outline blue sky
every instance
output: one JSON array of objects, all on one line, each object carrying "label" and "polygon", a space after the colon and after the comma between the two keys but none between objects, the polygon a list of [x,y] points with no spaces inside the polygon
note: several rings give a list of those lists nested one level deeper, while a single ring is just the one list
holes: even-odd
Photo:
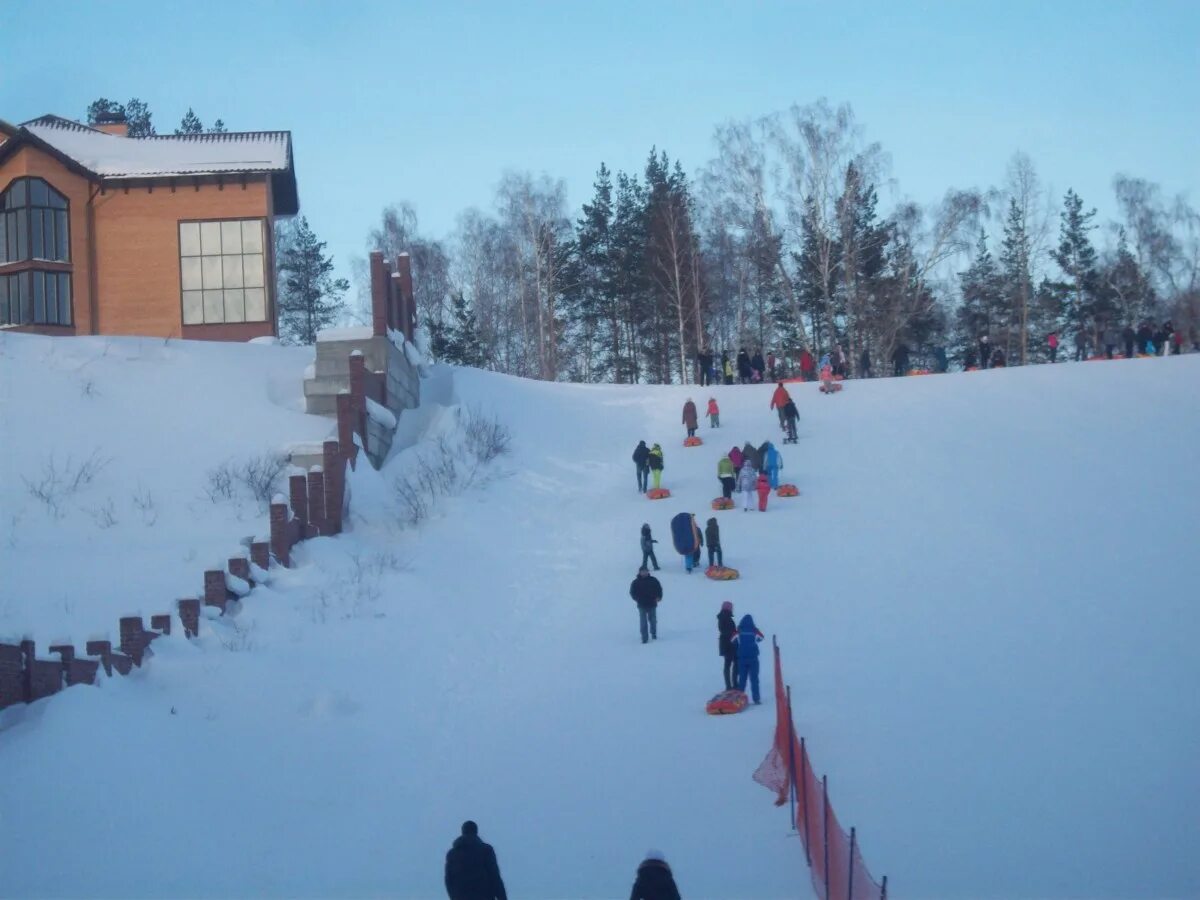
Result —
[{"label": "blue sky", "polygon": [[1000,184],[1011,153],[1024,149],[1058,195],[1072,186],[1105,217],[1113,215],[1110,181],[1118,171],[1150,178],[1200,204],[1200,1],[1088,2],[644,2],[640,3],[278,2],[215,0],[183,4],[130,0],[62,5],[29,0],[0,0],[0,118],[18,122],[48,112],[81,118],[90,99],[139,97],[151,104],[159,131],[170,131],[190,104],[207,124],[219,115],[232,130],[291,129],[303,211],[345,269],[349,254],[363,254],[366,234],[387,202],[412,201],[426,234],[445,235],[465,207],[491,208],[494,186],[507,168],[564,177],[573,208],[588,198],[599,161],[614,169],[640,170],[651,145],[659,145],[693,172],[712,156],[712,127],[823,97],[852,104],[869,137],[889,152],[899,194],[884,193],[884,208],[899,196],[933,202],[948,188]]}]

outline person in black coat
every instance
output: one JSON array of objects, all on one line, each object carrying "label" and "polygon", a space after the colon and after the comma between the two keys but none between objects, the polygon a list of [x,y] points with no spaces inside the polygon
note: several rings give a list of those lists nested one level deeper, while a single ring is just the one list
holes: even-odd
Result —
[{"label": "person in black coat", "polygon": [[895,348],[893,353],[894,375],[899,377],[907,374],[909,367],[909,350],[906,344],[902,343]]},{"label": "person in black coat", "polygon": [[711,352],[700,350],[697,355],[699,382],[700,386],[710,385],[712,381],[713,356]]},{"label": "person in black coat", "polygon": [[494,849],[479,838],[477,825],[472,821],[465,821],[462,826],[460,837],[456,839],[446,856],[445,869],[445,886],[450,900],[507,900],[506,890],[500,874]]},{"label": "person in black coat", "polygon": [[758,379],[761,381],[765,376],[765,362],[760,349],[752,356],[751,361],[752,377],[754,372],[758,372]]},{"label": "person in black coat", "polygon": [[638,444],[633,453],[632,457],[636,467],[637,475],[638,491],[642,493],[647,492],[650,467],[649,466],[649,449],[643,439]]},{"label": "person in black coat", "polygon": [[641,528],[640,545],[643,557],[640,567],[645,568],[648,561],[652,563],[655,571],[660,569],[652,546],[658,541],[652,538],[651,528],[648,523],[644,523]]},{"label": "person in black coat", "polygon": [[860,359],[860,378],[871,378],[871,364],[869,351],[865,348],[862,352]]},{"label": "person in black coat", "polygon": [[744,348],[739,350],[736,361],[736,365],[740,384],[749,383],[751,371],[751,364],[749,355]]},{"label": "person in black coat", "polygon": [[1127,359],[1134,357],[1134,345],[1136,334],[1131,326],[1127,324],[1122,331],[1122,339],[1124,346],[1124,354]]},{"label": "person in black coat", "polygon": [[1143,321],[1139,327],[1137,332],[1138,344],[1138,352],[1145,354],[1153,354],[1152,344],[1153,332],[1148,322]]},{"label": "person in black coat", "polygon": [[723,672],[726,690],[736,689],[738,681],[737,670],[737,649],[733,639],[737,632],[737,627],[733,617],[733,604],[729,601],[725,601],[717,615],[717,621],[719,636],[719,654],[723,659]]},{"label": "person in black coat", "polygon": [[656,608],[663,595],[661,584],[656,577],[650,575],[646,567],[642,565],[630,587],[630,596],[638,606],[641,640],[644,645],[651,639],[656,639],[657,623]]},{"label": "person in black coat", "polygon": [[720,539],[719,526],[715,517],[710,517],[707,521],[703,539],[707,542],[708,562],[710,567],[715,564],[719,567],[723,567],[723,557]]},{"label": "person in black coat", "polygon": [[673,874],[662,853],[651,849],[638,868],[635,882],[630,895],[630,900],[682,900],[673,878]]}]

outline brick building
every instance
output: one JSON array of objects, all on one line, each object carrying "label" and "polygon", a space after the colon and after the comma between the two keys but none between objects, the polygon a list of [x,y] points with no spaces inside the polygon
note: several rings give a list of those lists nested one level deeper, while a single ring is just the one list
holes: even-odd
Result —
[{"label": "brick building", "polygon": [[51,115],[15,126],[0,120],[0,327],[49,334],[117,334],[241,341],[276,334],[274,219],[299,211],[290,132],[258,132],[129,138],[123,121],[89,127]]}]

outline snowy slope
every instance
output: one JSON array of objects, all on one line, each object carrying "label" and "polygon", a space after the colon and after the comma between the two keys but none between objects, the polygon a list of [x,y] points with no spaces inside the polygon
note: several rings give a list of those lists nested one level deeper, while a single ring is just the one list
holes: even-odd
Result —
[{"label": "snowy slope", "polygon": [[[221,567],[230,556],[246,554],[238,540],[267,531],[261,506],[235,484],[227,497],[209,498],[210,471],[280,451],[286,443],[324,439],[332,421],[303,414],[302,380],[313,351],[272,345],[166,341],[160,339],[83,337],[66,339],[0,333],[0,440],[4,461],[0,485],[0,636],[34,635],[41,642],[66,638],[80,644],[89,637],[113,631],[119,615],[168,611],[176,598],[199,594],[204,568]],[[38,500],[30,489],[53,485],[53,502]],[[81,469],[90,463],[95,477],[71,490]]]},{"label": "snowy slope", "polygon": [[[797,387],[802,440],[785,451],[785,478],[801,485],[802,498],[772,501],[768,513],[720,512],[726,558],[744,577],[731,585],[686,575],[669,545],[668,519],[683,509],[708,518],[719,451],[777,435],[767,387],[716,388],[724,427],[685,451],[679,407],[701,389],[549,385],[471,371],[439,372],[427,396],[489,409],[514,429],[514,453],[490,467],[491,481],[446,501],[416,530],[399,527],[390,486],[430,445],[395,455],[383,472],[354,474],[352,533],[303,545],[299,567],[254,594],[233,622],[209,622],[200,641],[160,640],[151,664],[136,675],[0,714],[0,846],[7,848],[0,894],[15,896],[441,896],[441,857],[466,817],[496,846],[512,897],[626,897],[636,864],[648,846],[666,851],[685,897],[767,898],[809,895],[801,848],[766,791],[749,780],[772,740],[771,704],[725,719],[705,717],[702,703],[722,685],[713,616],[725,598],[779,637],[801,731],[845,825],[856,824],[867,863],[897,897],[1192,897],[1200,895],[1197,747],[1200,715],[1189,688],[1200,676],[1193,645],[1200,621],[1194,600],[1200,356],[852,383],[835,398]],[[627,588],[638,561],[637,530],[645,520],[661,541],[660,641],[643,647]],[[650,503],[636,493],[630,452],[641,437],[664,443],[670,500]],[[451,413],[429,401],[419,418],[430,438],[451,428]]]}]

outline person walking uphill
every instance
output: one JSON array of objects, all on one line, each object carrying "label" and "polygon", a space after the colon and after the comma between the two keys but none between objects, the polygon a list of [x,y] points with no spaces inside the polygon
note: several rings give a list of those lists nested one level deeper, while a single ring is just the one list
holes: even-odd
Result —
[{"label": "person walking uphill", "polygon": [[759,473],[755,485],[758,496],[758,505],[759,511],[766,511],[771,488],[771,483],[769,478],[765,471]]},{"label": "person walking uphill", "polygon": [[731,499],[733,493],[736,475],[735,468],[732,461],[728,455],[722,457],[718,462],[717,469],[717,475],[722,487],[722,497],[725,499]]},{"label": "person walking uphill", "polygon": [[733,604],[729,601],[724,601],[717,616],[717,623],[719,635],[719,654],[723,659],[723,673],[726,691],[736,689],[738,679],[737,656],[737,648],[733,639],[737,632],[737,628],[733,615]]},{"label": "person walking uphill", "polygon": [[788,392],[784,387],[782,382],[778,382],[772,396],[770,404],[770,409],[776,410],[778,415],[781,429],[786,429],[786,425],[784,409],[787,403],[791,399]]},{"label": "person walking uphill", "polygon": [[779,487],[779,473],[783,468],[783,462],[782,455],[772,442],[767,442],[765,446],[766,450],[764,454],[764,464],[763,468],[766,473],[769,480],[769,485],[772,490]]},{"label": "person walking uphill", "polygon": [[496,855],[493,848],[478,837],[478,827],[474,821],[465,821],[462,826],[460,838],[456,838],[446,856],[445,867],[445,886],[450,900],[507,900],[506,890],[499,872]]},{"label": "person walking uphill", "polygon": [[683,409],[682,424],[686,427],[689,438],[694,436],[698,426],[698,419],[696,406],[692,399],[688,398],[684,405]]},{"label": "person walking uphill", "polygon": [[723,568],[723,559],[718,522],[715,517],[710,517],[707,521],[703,539],[707,542],[708,563],[710,567],[714,565]]},{"label": "person walking uphill", "polygon": [[663,596],[662,588],[658,579],[651,575],[645,566],[641,566],[630,587],[630,596],[638,607],[641,641],[644,645],[649,640],[657,638],[657,622],[656,609]]},{"label": "person walking uphill", "polygon": [[635,881],[630,896],[630,900],[681,900],[681,896],[674,881],[672,872],[662,853],[656,850],[650,850],[638,868]]},{"label": "person walking uphill", "polygon": [[737,481],[737,487],[744,497],[743,511],[749,511],[753,506],[758,477],[756,469],[748,459],[739,470]]},{"label": "person walking uphill", "polygon": [[756,705],[761,703],[759,683],[759,649],[757,645],[765,636],[757,628],[751,615],[747,614],[740,620],[737,633],[733,639],[737,648],[738,689],[744,692],[749,680],[752,700]]},{"label": "person walking uphill", "polygon": [[798,410],[795,405],[794,400],[789,399],[784,408],[784,416],[786,424],[787,436],[784,442],[793,444],[798,442],[796,427],[798,418]]},{"label": "person walking uphill", "polygon": [[719,417],[719,408],[717,402],[714,397],[710,397],[707,406],[707,414],[710,420],[710,428],[720,428]]},{"label": "person walking uphill", "polygon": [[661,486],[662,471],[664,467],[663,452],[659,444],[655,443],[649,451],[647,460],[651,476],[653,480],[653,487],[658,490]]},{"label": "person walking uphill", "polygon": [[632,457],[636,467],[638,487],[639,492],[645,493],[648,487],[648,481],[650,468],[649,463],[649,450],[644,440],[639,442],[633,453]]},{"label": "person walking uphill", "polygon": [[641,568],[646,568],[647,561],[651,562],[655,571],[661,570],[654,552],[653,545],[658,542],[652,538],[651,529],[647,522],[641,526],[640,543],[642,554]]}]

